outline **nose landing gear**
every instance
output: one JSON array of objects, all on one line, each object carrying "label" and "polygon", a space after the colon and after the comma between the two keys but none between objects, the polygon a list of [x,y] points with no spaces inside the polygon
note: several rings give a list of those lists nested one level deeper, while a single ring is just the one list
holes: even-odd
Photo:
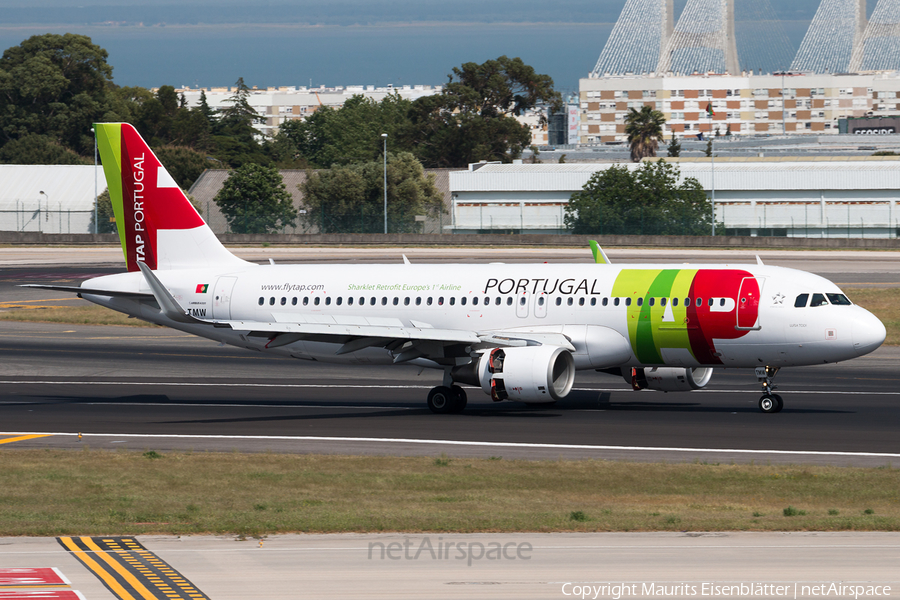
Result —
[{"label": "nose landing gear", "polygon": [[757,378],[761,382],[763,395],[759,398],[759,407],[762,412],[767,413],[778,413],[783,409],[784,403],[782,397],[778,394],[773,393],[775,389],[773,380],[780,367],[765,366],[767,367],[757,367],[755,370]]}]

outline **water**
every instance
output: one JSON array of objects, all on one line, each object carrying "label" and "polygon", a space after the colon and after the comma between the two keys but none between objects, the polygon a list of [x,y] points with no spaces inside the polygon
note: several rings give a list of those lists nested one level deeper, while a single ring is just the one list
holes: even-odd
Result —
[{"label": "water", "polygon": [[499,56],[521,57],[525,63],[554,79],[556,90],[577,91],[579,78],[587,77],[612,28],[612,24],[495,24],[461,25],[443,23],[434,25],[341,27],[261,26],[87,27],[0,28],[0,46],[7,48],[34,34],[71,32],[87,35],[110,53],[108,61],[114,68],[114,83],[125,86],[157,87],[161,85],[210,87],[231,85],[241,76],[249,86],[320,85],[433,85],[445,83],[452,68],[471,61],[480,63]]}]

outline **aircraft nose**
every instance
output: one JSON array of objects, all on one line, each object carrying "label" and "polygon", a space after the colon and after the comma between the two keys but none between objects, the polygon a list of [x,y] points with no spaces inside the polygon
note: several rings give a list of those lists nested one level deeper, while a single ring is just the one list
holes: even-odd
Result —
[{"label": "aircraft nose", "polygon": [[875,315],[864,309],[860,309],[859,313],[855,317],[853,321],[852,332],[854,352],[859,356],[869,353],[881,346],[886,337],[886,329],[884,325]]}]

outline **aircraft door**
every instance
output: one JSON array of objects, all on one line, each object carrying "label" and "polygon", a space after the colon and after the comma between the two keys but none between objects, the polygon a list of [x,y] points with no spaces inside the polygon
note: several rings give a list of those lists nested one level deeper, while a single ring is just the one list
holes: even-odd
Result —
[{"label": "aircraft door", "polygon": [[527,318],[529,311],[529,305],[527,293],[523,293],[516,298],[516,311],[517,317],[522,318]]},{"label": "aircraft door", "polygon": [[534,296],[534,316],[540,318],[546,317],[547,313],[547,307],[549,303],[549,296],[542,292]]},{"label": "aircraft door", "polygon": [[213,299],[213,318],[219,320],[227,320],[231,319],[231,301],[234,287],[237,280],[236,277],[225,276],[219,277],[215,285]]},{"label": "aircraft door", "polygon": [[761,329],[759,314],[762,286],[763,288],[764,278],[746,277],[742,279],[737,299],[736,318],[736,329],[743,331],[755,331]]}]

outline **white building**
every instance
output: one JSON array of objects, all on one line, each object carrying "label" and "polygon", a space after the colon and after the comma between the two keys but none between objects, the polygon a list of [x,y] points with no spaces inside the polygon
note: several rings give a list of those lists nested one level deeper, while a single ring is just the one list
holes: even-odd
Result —
[{"label": "white building", "polygon": [[[896,238],[900,221],[900,156],[789,159],[781,158],[718,158],[713,166],[709,159],[666,159],[678,163],[682,177],[695,177],[711,197],[713,180],[715,184],[716,217],[729,233],[740,235],[776,235],[796,237],[867,237]],[[582,163],[578,164],[471,164],[469,170],[450,172],[452,231],[459,233],[495,232],[563,233],[565,210],[571,195],[582,188],[594,173],[609,168],[612,163]],[[631,169],[639,168],[637,164],[625,163]]]},{"label": "white building", "polygon": [[[323,106],[338,108],[355,95],[361,95],[379,102],[390,94],[397,93],[404,99],[415,100],[421,97],[442,93],[442,86],[411,85],[379,87],[358,85],[328,88],[288,87],[271,87],[264,89],[251,89],[249,100],[250,105],[257,113],[265,118],[265,122],[256,127],[263,133],[274,133],[280,124],[293,119],[304,119]],[[189,107],[199,106],[201,91],[205,92],[208,104],[213,110],[229,106],[229,99],[234,96],[236,88],[226,87],[216,88],[188,88],[176,89],[176,94],[183,95]]]},{"label": "white building", "polygon": [[[729,128],[733,135],[838,134],[838,119],[899,113],[900,75],[896,71],[854,74],[840,74],[732,75],[710,74],[686,76],[654,75],[591,77],[580,80],[580,141],[583,145],[626,140],[625,117],[631,108],[639,110],[646,105],[662,112],[666,120],[663,132],[667,138],[673,134],[682,137],[718,131],[724,135]],[[710,105],[715,116],[709,117],[705,109]]]}]

